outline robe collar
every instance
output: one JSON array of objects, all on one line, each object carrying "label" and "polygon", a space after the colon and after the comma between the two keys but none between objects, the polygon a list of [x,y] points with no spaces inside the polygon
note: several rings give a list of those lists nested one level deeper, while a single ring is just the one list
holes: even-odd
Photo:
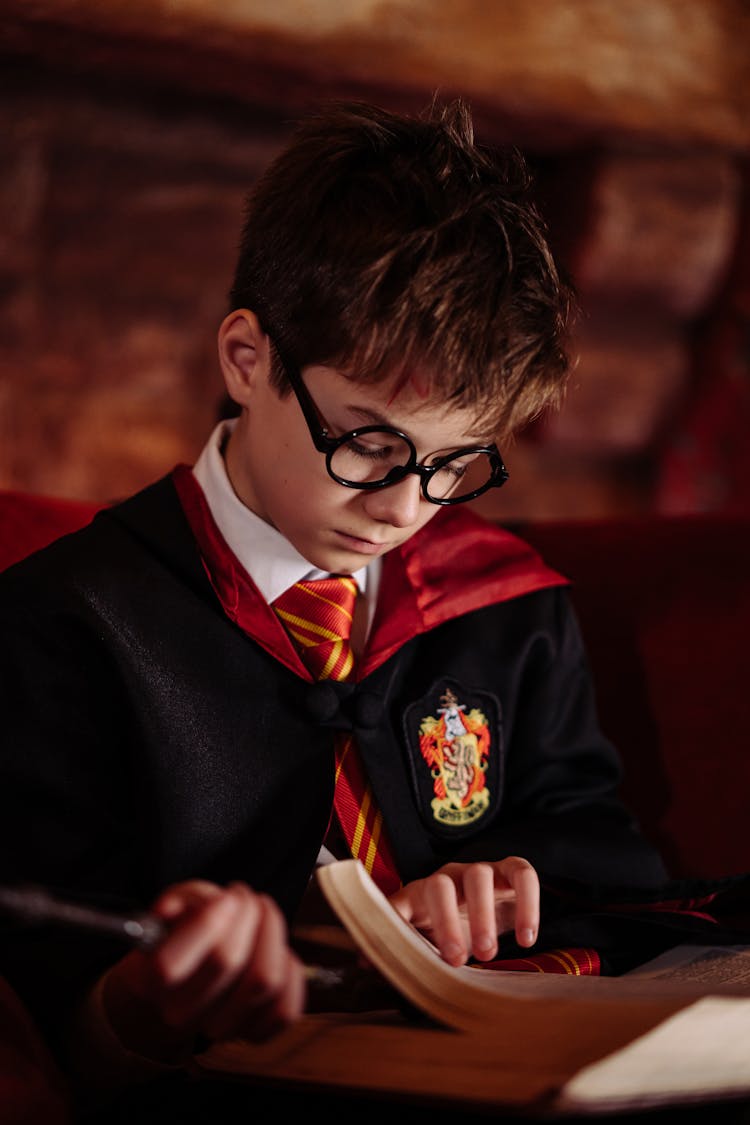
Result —
[{"label": "robe collar", "polygon": [[[354,675],[358,681],[372,673],[409,640],[461,615],[549,587],[567,585],[569,580],[546,565],[540,555],[523,540],[461,506],[443,507],[436,516],[410,539],[384,556],[378,603],[366,646]],[[225,542],[214,520],[204,494],[188,465],[179,465],[172,471],[172,480],[188,522],[199,547],[206,574],[228,617],[273,657],[303,679],[313,680],[278,618],[251,577]]]}]

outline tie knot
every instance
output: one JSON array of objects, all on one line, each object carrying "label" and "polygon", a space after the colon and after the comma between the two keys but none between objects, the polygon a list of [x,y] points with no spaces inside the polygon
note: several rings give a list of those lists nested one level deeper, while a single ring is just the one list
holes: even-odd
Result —
[{"label": "tie knot", "polygon": [[283,593],[273,604],[273,608],[296,644],[306,665],[317,679],[346,680],[351,672],[353,665],[353,658],[349,641],[357,592],[357,583],[350,577],[332,578],[300,581]]}]

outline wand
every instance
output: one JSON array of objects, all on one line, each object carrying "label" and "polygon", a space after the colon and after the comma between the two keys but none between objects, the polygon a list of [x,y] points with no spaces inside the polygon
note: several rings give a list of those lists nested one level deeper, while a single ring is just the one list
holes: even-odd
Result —
[{"label": "wand", "polygon": [[[116,913],[62,899],[35,885],[0,886],[0,914],[7,914],[17,923],[30,926],[50,924],[99,934],[115,936],[142,950],[153,950],[167,934],[168,928],[161,920],[147,913],[134,915]],[[331,968],[318,965],[305,965],[305,973],[311,1010],[342,1010],[356,1011],[371,1007],[372,980],[376,978],[376,973],[352,968]]]},{"label": "wand", "polygon": [[146,950],[154,948],[166,934],[166,926],[154,916],[146,914],[131,915],[114,913],[97,908],[63,900],[34,885],[12,887],[0,886],[0,913],[9,914],[17,923],[29,925],[53,924],[100,934],[119,937],[139,948]]}]

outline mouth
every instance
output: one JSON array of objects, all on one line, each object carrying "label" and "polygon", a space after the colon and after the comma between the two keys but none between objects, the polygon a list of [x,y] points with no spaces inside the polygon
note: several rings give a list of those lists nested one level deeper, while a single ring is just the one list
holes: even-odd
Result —
[{"label": "mouth", "polygon": [[367,539],[352,535],[342,531],[338,530],[334,533],[349,549],[365,555],[377,555],[383,553],[390,548],[386,543],[380,543]]}]

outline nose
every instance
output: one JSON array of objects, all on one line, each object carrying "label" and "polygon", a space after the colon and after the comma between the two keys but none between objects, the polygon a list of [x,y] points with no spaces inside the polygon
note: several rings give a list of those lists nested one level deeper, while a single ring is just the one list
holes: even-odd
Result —
[{"label": "nose", "polygon": [[407,527],[416,522],[423,502],[420,479],[415,475],[408,475],[398,482],[380,489],[361,493],[365,509],[370,518],[402,528]]}]

